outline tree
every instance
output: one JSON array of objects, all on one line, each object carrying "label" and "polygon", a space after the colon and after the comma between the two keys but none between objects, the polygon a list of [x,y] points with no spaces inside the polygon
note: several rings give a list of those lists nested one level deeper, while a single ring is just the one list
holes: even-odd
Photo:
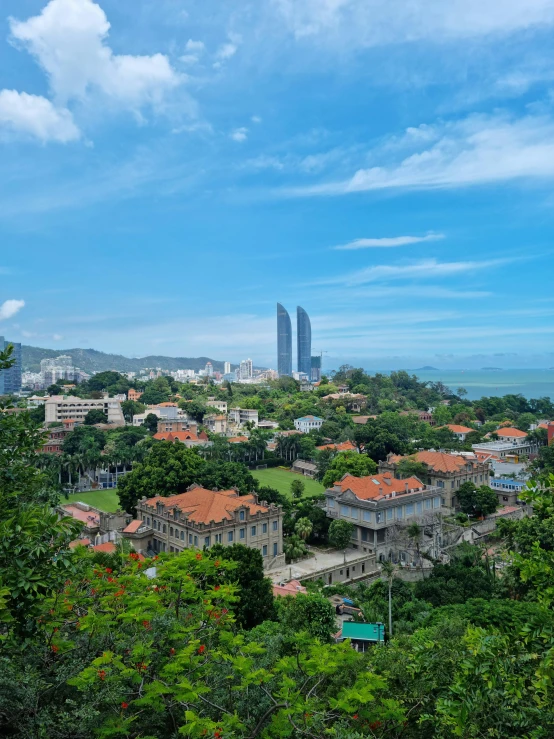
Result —
[{"label": "tree", "polygon": [[295,532],[301,539],[305,541],[310,535],[312,531],[313,527],[311,522],[307,517],[302,517],[297,520],[295,526]]},{"label": "tree", "polygon": [[108,422],[107,416],[102,410],[98,409],[91,409],[86,415],[84,419],[84,425],[104,424]]},{"label": "tree", "polygon": [[489,487],[485,485],[478,487],[473,482],[467,481],[461,485],[457,492],[458,499],[461,510],[468,515],[479,516],[485,516],[495,512],[498,506],[498,498],[496,493]]},{"label": "tree", "polygon": [[305,489],[305,484],[301,479],[296,479],[291,482],[290,489],[293,500],[297,501],[301,499],[304,493]]},{"label": "tree", "polygon": [[159,419],[157,415],[153,413],[150,413],[146,416],[143,424],[148,431],[153,434],[157,433]]},{"label": "tree", "polygon": [[121,403],[121,407],[125,420],[129,423],[131,423],[134,415],[141,414],[146,410],[146,406],[139,402],[132,400],[126,400]]},{"label": "tree", "polygon": [[322,642],[330,642],[332,635],[336,632],[337,628],[333,606],[324,596],[317,594],[300,594],[293,598],[279,598],[278,605],[279,620],[284,628],[293,632],[307,631],[313,638],[317,638]]},{"label": "tree", "polygon": [[56,384],[51,384],[47,389],[47,393],[51,396],[57,395],[61,395],[63,393],[63,389],[60,385]]},{"label": "tree", "polygon": [[62,447],[65,454],[89,454],[94,453],[98,455],[103,450],[106,443],[106,434],[100,429],[84,426],[78,426],[70,433],[65,437]]},{"label": "tree", "polygon": [[396,471],[400,479],[405,479],[414,476],[421,480],[422,482],[426,482],[428,478],[428,468],[426,464],[419,462],[414,458],[407,457],[401,460],[398,464]]},{"label": "tree", "polygon": [[276,616],[271,581],[265,575],[263,557],[259,550],[236,543],[231,546],[214,545],[209,553],[211,558],[222,560],[235,563],[236,567],[226,572],[225,581],[238,586],[239,599],[234,607],[234,612],[237,623],[241,628],[250,629],[266,620],[273,620]]},{"label": "tree", "polygon": [[346,474],[350,474],[354,476],[361,477],[371,475],[377,473],[377,465],[371,458],[364,454],[361,454],[351,451],[337,453],[330,463],[326,472],[322,479],[322,483],[326,488],[331,487],[334,483],[342,478]]},{"label": "tree", "polygon": [[344,550],[350,545],[355,528],[353,524],[349,522],[340,519],[336,519],[330,524],[329,531],[329,541],[331,545],[337,549]]},{"label": "tree", "polygon": [[294,534],[284,540],[283,548],[287,562],[290,562],[298,559],[306,554],[307,550],[305,543],[298,535]]},{"label": "tree", "polygon": [[388,614],[389,634],[389,638],[391,638],[393,634],[392,619],[392,586],[398,566],[390,561],[381,562],[381,570],[387,581],[388,585]]},{"label": "tree", "polygon": [[217,490],[226,490],[234,488],[238,490],[239,494],[244,495],[257,491],[258,487],[258,482],[253,475],[245,465],[239,462],[229,462],[207,461],[203,465],[199,471],[196,482],[208,489]]}]

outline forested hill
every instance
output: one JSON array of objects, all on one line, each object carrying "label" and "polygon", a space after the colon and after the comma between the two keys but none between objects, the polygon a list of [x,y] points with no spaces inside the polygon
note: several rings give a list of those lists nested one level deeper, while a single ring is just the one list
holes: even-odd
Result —
[{"label": "forested hill", "polygon": [[40,372],[40,361],[45,358],[56,357],[63,354],[72,356],[74,365],[88,373],[110,370],[115,370],[121,372],[137,372],[146,367],[159,367],[170,370],[185,369],[201,370],[209,360],[212,364],[215,371],[223,372],[224,362],[204,357],[191,358],[183,357],[171,357],[154,355],[137,358],[130,358],[122,355],[106,353],[92,349],[77,348],[73,349],[47,349],[22,345],[22,362],[24,370]]}]

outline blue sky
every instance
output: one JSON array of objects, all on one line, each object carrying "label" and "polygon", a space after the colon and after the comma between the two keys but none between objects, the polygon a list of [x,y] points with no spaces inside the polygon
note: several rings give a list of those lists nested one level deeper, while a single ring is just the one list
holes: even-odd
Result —
[{"label": "blue sky", "polygon": [[282,302],[292,314],[300,303],[312,317],[314,350],[326,351],[328,367],[347,361],[370,368],[413,367],[424,363],[442,367],[548,367],[554,365],[553,215],[554,147],[554,0],[236,0],[232,4],[205,0],[100,0],[3,0],[0,23],[0,334],[32,345],[65,348],[80,346],[128,354],[206,355],[236,361],[250,355],[258,365],[276,366],[275,303]]}]

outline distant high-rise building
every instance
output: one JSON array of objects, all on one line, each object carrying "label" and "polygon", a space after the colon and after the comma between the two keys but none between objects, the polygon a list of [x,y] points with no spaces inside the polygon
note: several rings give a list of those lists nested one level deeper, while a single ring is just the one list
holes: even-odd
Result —
[{"label": "distant high-rise building", "polygon": [[9,395],[18,393],[21,389],[22,367],[22,363],[21,344],[8,341],[5,341],[3,336],[0,336],[0,351],[4,351],[11,344],[13,347],[11,358],[16,361],[11,367],[0,371],[0,395]]},{"label": "distant high-rise building", "polygon": [[277,334],[278,356],[277,368],[280,376],[292,376],[292,330],[290,317],[286,309],[279,302],[277,305]]},{"label": "distant high-rise building", "polygon": [[240,380],[246,380],[253,378],[253,364],[251,358],[241,361],[240,366]]},{"label": "distant high-rise building", "polygon": [[312,382],[321,382],[321,371],[322,359],[321,355],[318,356],[312,356],[311,359],[311,378],[310,378]]},{"label": "distant high-rise building", "polygon": [[206,376],[211,377],[213,376],[213,367],[212,363],[208,361],[205,366],[205,372]]},{"label": "distant high-rise building", "polygon": [[311,323],[308,315],[302,307],[298,306],[297,309],[297,370],[305,374],[310,378],[311,374]]},{"label": "distant high-rise building", "polygon": [[224,364],[224,374],[229,374],[231,371],[231,363],[227,361],[225,361]]}]

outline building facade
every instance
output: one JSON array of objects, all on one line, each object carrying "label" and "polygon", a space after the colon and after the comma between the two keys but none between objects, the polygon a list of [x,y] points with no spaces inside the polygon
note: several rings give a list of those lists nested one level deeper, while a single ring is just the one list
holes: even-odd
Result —
[{"label": "building facade", "polygon": [[114,398],[106,397],[99,399],[84,399],[72,396],[52,396],[45,402],[45,423],[64,421],[69,419],[73,419],[78,423],[82,423],[85,417],[90,410],[101,410],[107,417],[108,423],[112,423],[124,425],[125,421],[121,408],[121,402]]},{"label": "building facade", "polygon": [[318,430],[322,425],[324,421],[323,419],[312,415],[302,417],[294,420],[294,424],[296,430],[302,433],[308,433],[312,430]]},{"label": "building facade", "polygon": [[141,500],[137,506],[137,519],[142,521],[142,540],[140,548],[133,544],[138,551],[179,552],[187,548],[198,548],[209,547],[217,543],[229,546],[238,543],[260,550],[266,567],[284,565],[282,529],[283,514],[280,506],[260,504],[255,494],[240,496],[235,490],[213,491],[192,485],[185,493],[164,498],[160,497]]},{"label": "building facade", "polygon": [[231,408],[229,411],[228,415],[230,423],[238,426],[242,426],[248,422],[251,422],[256,428],[258,425],[258,410],[253,409]]},{"label": "building facade", "polygon": [[455,509],[458,505],[456,493],[460,486],[467,481],[472,482],[477,486],[490,484],[490,463],[486,461],[481,461],[473,454],[461,454],[430,451],[422,451],[410,456],[405,456],[389,454],[386,460],[379,463],[379,473],[390,472],[396,479],[400,477],[398,470],[400,464],[404,461],[413,461],[424,465],[427,471],[422,481],[431,486],[441,489],[443,507]]},{"label": "building facade", "polygon": [[436,558],[439,553],[441,530],[442,497],[440,488],[427,486],[416,477],[399,480],[395,479],[389,471],[383,474],[359,478],[347,474],[325,493],[325,509],[328,517],[347,521],[353,524],[352,546],[365,551],[374,551],[379,560],[391,559],[407,563],[413,561],[414,553],[410,551],[408,537],[404,534],[406,526],[415,522],[421,524],[422,532],[419,550],[428,552]]},{"label": "building facade", "polygon": [[298,372],[304,373],[308,379],[311,377],[311,365],[312,361],[311,352],[311,323],[308,314],[302,307],[298,306],[297,309],[297,366]]},{"label": "building facade", "polygon": [[0,351],[4,351],[11,345],[13,348],[11,356],[12,360],[15,360],[13,365],[9,369],[0,370],[0,395],[12,395],[20,392],[22,384],[22,355],[21,344],[12,342],[5,340],[3,336],[0,336]]},{"label": "building facade", "polygon": [[277,368],[279,376],[292,376],[292,328],[289,314],[282,304],[277,303],[277,345],[278,351],[277,364]]},{"label": "building facade", "polygon": [[253,365],[252,360],[250,358],[240,361],[239,374],[239,380],[248,380],[252,379],[253,375]]}]

